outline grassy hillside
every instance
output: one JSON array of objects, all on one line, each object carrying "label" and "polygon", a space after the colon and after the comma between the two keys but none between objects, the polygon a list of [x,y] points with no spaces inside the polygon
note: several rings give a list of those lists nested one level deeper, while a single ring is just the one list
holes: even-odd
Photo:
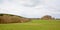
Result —
[{"label": "grassy hillside", "polygon": [[7,24],[0,24],[0,30],[60,30],[60,20],[32,20],[31,22],[23,23],[19,23]]}]

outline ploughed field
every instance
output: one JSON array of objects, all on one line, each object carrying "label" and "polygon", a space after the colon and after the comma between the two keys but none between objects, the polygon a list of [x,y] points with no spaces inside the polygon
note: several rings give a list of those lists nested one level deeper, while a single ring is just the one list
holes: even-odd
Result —
[{"label": "ploughed field", "polygon": [[0,24],[0,30],[60,30],[60,20],[32,20],[32,21],[24,23],[16,23],[4,24]]}]

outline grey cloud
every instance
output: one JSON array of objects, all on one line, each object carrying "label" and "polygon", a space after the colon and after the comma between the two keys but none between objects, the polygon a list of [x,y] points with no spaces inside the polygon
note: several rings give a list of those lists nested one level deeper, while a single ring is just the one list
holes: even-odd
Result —
[{"label": "grey cloud", "polygon": [[33,7],[40,3],[40,0],[30,0],[30,2],[28,2],[25,4],[23,4],[23,6],[28,7]]},{"label": "grey cloud", "polygon": [[[27,0],[26,1],[27,3],[25,3],[25,0],[24,1],[21,1],[21,0],[7,0],[5,4],[4,3],[2,5],[0,5],[0,8],[5,9],[5,11],[0,10],[0,14],[1,12],[4,12],[4,13],[13,13],[14,14],[20,15],[21,14],[22,16],[25,16],[25,17],[34,17],[35,18],[35,17],[39,17],[43,15],[49,14],[48,15],[51,15],[55,17],[60,17],[60,3],[59,2],[60,2],[60,0],[56,0],[56,2],[52,2],[55,1],[55,0],[50,0],[50,2],[49,2],[46,0],[47,4],[44,4],[45,2],[43,2],[44,0],[42,1],[42,0],[30,0],[30,1],[28,0],[29,2],[27,2]],[[6,9],[8,10],[8,12],[6,12]],[[24,11],[21,11],[21,10],[24,10]],[[9,1],[8,3],[7,1]],[[31,7],[33,7],[32,9]],[[37,7],[37,9],[35,7]],[[18,9],[20,9],[18,10]],[[22,6],[21,6],[22,5]],[[40,8],[40,9],[39,9]],[[14,10],[13,10],[14,9]],[[16,11],[15,11],[16,10]],[[17,11],[17,12],[16,12]]]}]

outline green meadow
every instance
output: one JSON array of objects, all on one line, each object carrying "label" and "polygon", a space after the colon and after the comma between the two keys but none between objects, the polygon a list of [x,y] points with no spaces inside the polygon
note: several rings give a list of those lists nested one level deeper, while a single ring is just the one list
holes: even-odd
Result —
[{"label": "green meadow", "polygon": [[32,21],[24,23],[16,23],[4,24],[0,24],[0,30],[60,30],[60,20],[32,20]]}]

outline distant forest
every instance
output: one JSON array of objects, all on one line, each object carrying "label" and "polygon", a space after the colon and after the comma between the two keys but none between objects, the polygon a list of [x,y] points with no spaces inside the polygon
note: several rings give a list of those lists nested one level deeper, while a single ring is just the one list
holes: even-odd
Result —
[{"label": "distant forest", "polygon": [[53,16],[47,15],[46,15],[40,18],[28,18],[16,15],[8,14],[0,14],[0,23],[21,23],[28,22],[32,20],[60,20],[60,19],[52,17]]}]

